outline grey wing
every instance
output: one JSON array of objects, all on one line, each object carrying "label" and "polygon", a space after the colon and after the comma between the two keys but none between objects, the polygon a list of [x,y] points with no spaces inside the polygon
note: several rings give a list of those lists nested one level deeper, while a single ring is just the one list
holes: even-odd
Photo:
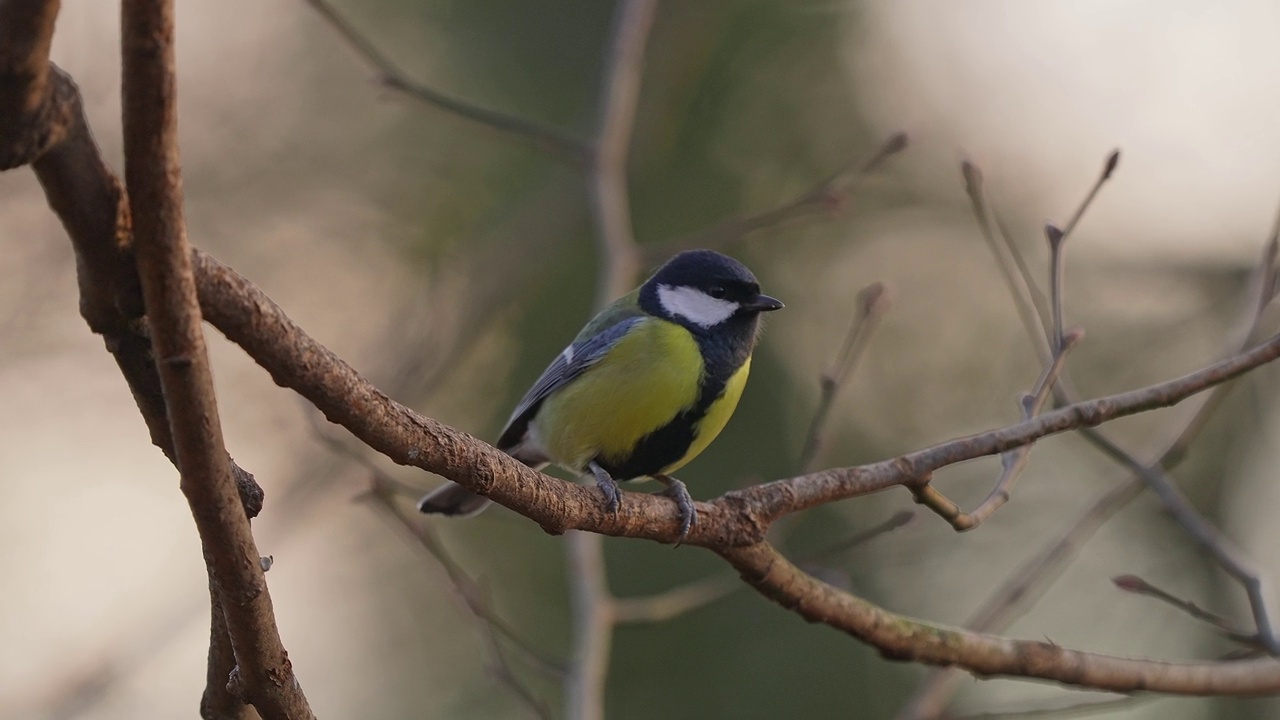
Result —
[{"label": "grey wing", "polygon": [[497,448],[506,450],[517,446],[524,437],[529,422],[545,399],[603,358],[631,329],[644,320],[644,316],[631,316],[585,339],[574,342],[555,358],[518,404],[501,435],[497,444]]}]

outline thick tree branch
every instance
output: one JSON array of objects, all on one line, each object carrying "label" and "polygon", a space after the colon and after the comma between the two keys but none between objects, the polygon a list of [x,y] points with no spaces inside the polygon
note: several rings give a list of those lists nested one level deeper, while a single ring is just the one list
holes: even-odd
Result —
[{"label": "thick tree branch", "polygon": [[279,637],[264,574],[223,442],[184,222],[180,163],[177,144],[176,77],[174,66],[173,0],[125,0],[122,5],[123,105],[125,158],[138,268],[183,492],[192,510],[237,662],[231,688],[269,720],[313,717]]},{"label": "thick tree branch", "polygon": [[[165,405],[147,331],[142,321],[143,301],[131,251],[132,221],[122,184],[103,161],[87,125],[79,93],[70,77],[47,61],[58,3],[27,0],[0,1],[0,159],[0,169],[31,163],[51,207],[63,222],[75,250],[81,313],[92,330],[104,336],[107,347],[123,373],[154,442],[173,461],[175,456]],[[213,605],[209,672],[229,669],[225,659],[232,654],[220,605]],[[248,517],[256,517],[262,506],[263,493],[251,474],[232,464],[241,503]],[[219,688],[209,688],[210,711],[230,718],[234,713],[226,696],[226,673]]]},{"label": "thick tree branch", "polygon": [[1280,662],[1272,658],[1233,662],[1175,663],[1123,658],[1070,650],[1048,642],[1014,640],[930,624],[895,615],[807,575],[766,543],[716,550],[733,565],[747,582],[762,594],[812,622],[826,623],[875,646],[888,659],[961,667],[979,676],[1009,676],[1032,677],[1065,684],[1119,692],[1148,691],[1201,695],[1251,695],[1275,693],[1280,689]]}]

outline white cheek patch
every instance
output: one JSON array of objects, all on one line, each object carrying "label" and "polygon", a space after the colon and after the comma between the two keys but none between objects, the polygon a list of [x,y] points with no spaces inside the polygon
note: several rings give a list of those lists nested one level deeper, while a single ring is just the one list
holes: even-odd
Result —
[{"label": "white cheek patch", "polygon": [[704,328],[709,328],[726,320],[738,310],[738,304],[729,300],[714,298],[695,288],[685,286],[677,287],[661,284],[658,288],[658,299],[665,311],[671,315],[682,317],[692,323]]}]

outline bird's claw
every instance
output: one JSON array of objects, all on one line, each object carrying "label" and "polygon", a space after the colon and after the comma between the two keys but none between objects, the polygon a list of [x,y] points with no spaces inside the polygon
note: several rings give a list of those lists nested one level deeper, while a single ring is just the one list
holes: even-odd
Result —
[{"label": "bird's claw", "polygon": [[615,480],[600,466],[593,462],[590,467],[595,479],[596,484],[604,496],[605,508],[606,512],[616,516],[620,511],[621,492]]},{"label": "bird's claw", "polygon": [[684,542],[697,520],[697,512],[692,499],[684,483],[676,479],[667,477],[661,480],[667,487],[660,493],[673,499],[678,506],[681,518],[680,532],[674,547],[678,547]]}]

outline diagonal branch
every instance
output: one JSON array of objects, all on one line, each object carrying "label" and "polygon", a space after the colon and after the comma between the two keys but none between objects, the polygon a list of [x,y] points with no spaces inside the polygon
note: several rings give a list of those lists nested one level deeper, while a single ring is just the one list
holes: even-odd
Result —
[{"label": "diagonal branch", "polygon": [[1272,658],[1251,661],[1186,663],[1155,662],[1074,651],[1048,642],[1019,641],[934,625],[895,615],[805,574],[765,542],[750,546],[716,549],[759,592],[810,621],[826,623],[877,647],[887,659],[960,667],[980,676],[1009,676],[1034,677],[1070,685],[1122,692],[1141,690],[1170,693],[1251,695],[1273,693],[1280,682],[1280,663]]},{"label": "diagonal branch", "polygon": [[[166,409],[149,337],[142,322],[143,300],[131,252],[132,226],[129,204],[120,181],[105,164],[86,122],[79,92],[69,77],[47,61],[58,3],[35,0],[0,1],[0,169],[31,163],[50,205],[64,223],[75,252],[80,294],[80,312],[94,332],[101,334],[127,382],[154,442],[172,462],[176,457]],[[203,709],[208,717],[241,717],[244,706],[225,689],[232,652],[216,590],[211,581],[212,611],[209,673],[220,678],[207,687]],[[253,476],[232,462],[231,468],[244,511],[251,519],[261,510],[263,495]]]},{"label": "diagonal branch", "polygon": [[838,212],[849,205],[855,191],[862,182],[894,155],[907,148],[908,136],[899,131],[891,136],[868,157],[862,157],[849,161],[815,185],[774,208],[743,217],[729,219],[705,229],[644,247],[645,257],[649,262],[657,262],[678,251],[697,247],[724,248],[737,242],[756,232],[776,227],[824,211]]},{"label": "diagonal branch", "polygon": [[[949,523],[956,531],[967,531],[978,527],[998,509],[1009,501],[1013,485],[1028,463],[1031,446],[1027,445],[1001,455],[1002,471],[992,491],[973,511],[965,512],[929,483],[911,489],[916,502],[924,505]],[[1046,367],[1030,393],[1023,396],[1022,401],[1023,420],[1030,420],[1037,416],[1048,401],[1063,369],[1067,353],[1083,338],[1083,329],[1075,328],[1070,332],[1064,335],[1051,363]]]},{"label": "diagonal branch", "polygon": [[124,148],[138,268],[183,492],[192,510],[212,580],[221,604],[237,665],[230,678],[235,692],[269,719],[313,717],[280,640],[262,568],[222,438],[183,215],[181,178],[177,142],[176,81],[174,67],[173,0],[124,0],[122,14]]},{"label": "diagonal branch", "polygon": [[[936,628],[904,625],[902,619],[808,577],[756,543],[774,518],[828,501],[914,482],[945,464],[1003,452],[1052,434],[1171,404],[1213,385],[1227,381],[1280,356],[1280,335],[1254,348],[1190,375],[1143,389],[1073,405],[1007,428],[955,440],[887,461],[854,468],[838,468],[748,488],[700,505],[699,520],[687,542],[711,547],[731,561],[759,591],[810,618],[842,629],[859,628],[857,635],[897,658],[954,664],[979,674],[1008,673],[1105,688],[1141,681],[1149,690],[1186,693],[1256,693],[1280,691],[1280,665],[1272,661],[1183,665],[1119,659],[987,636],[940,634]],[[193,255],[208,320],[262,364],[280,384],[297,389],[333,421],[349,429],[368,445],[399,463],[421,467],[483,493],[557,533],[572,528],[674,543],[678,535],[678,514],[668,501],[642,494],[628,494],[627,512],[616,517],[601,510],[593,490],[538,474],[472,437],[414,413],[386,398],[332,353],[309,338],[262,293],[233,272],[198,251]],[[863,633],[868,616],[883,632]],[[902,646],[922,643],[922,653],[906,654]]]},{"label": "diagonal branch", "polygon": [[357,54],[376,69],[380,84],[439,110],[510,135],[525,137],[556,155],[576,164],[585,163],[589,149],[584,143],[558,131],[524,118],[480,107],[448,95],[411,79],[384,55],[326,0],[304,0],[322,17]]},{"label": "diagonal branch", "polygon": [[820,399],[809,426],[797,465],[800,472],[809,472],[820,453],[824,439],[824,430],[837,394],[844,385],[859,361],[878,325],[890,306],[890,295],[883,283],[877,282],[863,289],[858,296],[858,310],[833,365],[820,378]]},{"label": "diagonal branch", "polygon": [[[628,511],[618,516],[603,511],[594,490],[537,473],[469,435],[417,414],[386,397],[339,357],[307,335],[255,285],[199,250],[194,254],[202,308],[210,322],[266,369],[279,384],[301,393],[331,421],[345,427],[373,449],[399,463],[425,469],[477,491],[531,519],[553,534],[575,529],[675,543],[679,535],[679,512],[665,499],[638,493],[627,494]],[[1073,404],[1011,426],[945,442],[884,461],[853,467],[833,468],[751,487],[699,505],[699,521],[685,542],[705,546],[730,546],[756,543],[774,519],[822,504],[918,482],[940,467],[1011,450],[1053,435],[1172,405],[1280,357],[1279,334],[1250,349],[1182,377],[1135,390]]]}]

